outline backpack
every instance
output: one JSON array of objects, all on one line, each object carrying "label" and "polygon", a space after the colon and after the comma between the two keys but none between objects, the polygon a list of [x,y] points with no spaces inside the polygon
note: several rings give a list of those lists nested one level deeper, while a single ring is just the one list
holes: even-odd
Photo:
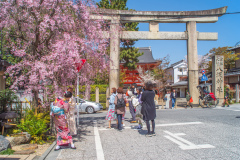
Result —
[{"label": "backpack", "polygon": [[127,106],[126,105],[125,101],[123,97],[123,96],[122,94],[122,98],[119,99],[117,95],[117,103],[116,108],[119,108]]}]

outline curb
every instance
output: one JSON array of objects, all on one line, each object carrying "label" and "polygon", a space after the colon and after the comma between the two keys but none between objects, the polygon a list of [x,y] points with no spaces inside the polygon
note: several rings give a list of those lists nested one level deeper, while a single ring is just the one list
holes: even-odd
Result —
[{"label": "curb", "polygon": [[38,160],[45,160],[45,159],[49,154],[53,148],[54,148],[56,144],[56,139],[51,145],[41,156]]}]

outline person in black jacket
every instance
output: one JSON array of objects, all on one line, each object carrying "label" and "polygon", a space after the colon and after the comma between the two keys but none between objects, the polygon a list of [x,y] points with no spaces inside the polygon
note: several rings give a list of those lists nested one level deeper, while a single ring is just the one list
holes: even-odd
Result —
[{"label": "person in black jacket", "polygon": [[[154,119],[156,118],[156,109],[154,100],[155,94],[155,92],[153,90],[153,86],[154,86],[152,82],[150,81],[149,81],[145,83],[146,90],[143,93],[141,98],[142,104],[142,111],[141,111],[143,115],[143,120],[145,120],[147,125],[148,133],[147,132],[146,136],[151,137],[152,135],[155,136],[155,123]],[[150,132],[150,125],[149,121],[153,122],[152,123],[152,132]]]}]

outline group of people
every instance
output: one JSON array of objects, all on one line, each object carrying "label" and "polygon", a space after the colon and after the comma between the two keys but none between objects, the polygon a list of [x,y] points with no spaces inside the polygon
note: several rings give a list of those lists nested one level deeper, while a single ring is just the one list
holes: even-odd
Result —
[{"label": "group of people", "polygon": [[51,105],[51,113],[50,113],[53,118],[54,123],[57,134],[57,145],[55,149],[55,151],[61,149],[61,146],[68,146],[70,143],[70,147],[73,149],[77,149],[76,148],[73,143],[72,136],[77,135],[77,130],[75,118],[74,113],[75,115],[75,100],[73,96],[72,97],[73,88],[70,87],[64,94],[64,98],[58,97],[60,98],[56,98],[55,103],[54,101]]},{"label": "group of people", "polygon": [[[177,94],[175,89],[173,89],[173,90],[170,94],[170,91],[167,91],[167,93],[164,98],[164,99],[166,102],[165,110],[166,109],[170,109],[168,108],[174,109],[176,102]],[[192,105],[192,97],[189,93],[188,91],[186,97],[187,103],[187,105],[185,107],[186,110],[189,105],[192,109],[193,108]]]},{"label": "group of people", "polygon": [[[155,136],[155,123],[154,119],[156,118],[156,109],[154,99],[155,95],[155,91],[153,89],[155,84],[151,81],[147,81],[144,87],[140,87],[136,88],[133,84],[130,88],[128,88],[126,93],[124,92],[122,87],[117,88],[119,89],[113,88],[111,90],[111,95],[109,99],[109,107],[106,118],[109,122],[109,124],[108,128],[112,129],[111,128],[111,122],[115,120],[116,120],[117,126],[118,131],[122,131],[124,125],[123,121],[125,116],[126,110],[126,106],[128,106],[132,117],[130,123],[138,123],[137,129],[142,129],[142,121],[144,120],[147,126],[147,128],[148,132],[147,132],[146,136]],[[150,131],[150,120],[152,124],[152,131]]]},{"label": "group of people", "polygon": [[164,98],[164,99],[166,102],[165,110],[166,109],[170,109],[168,108],[174,109],[176,101],[177,94],[174,88],[173,90],[170,94],[170,91],[167,91],[167,93]]}]

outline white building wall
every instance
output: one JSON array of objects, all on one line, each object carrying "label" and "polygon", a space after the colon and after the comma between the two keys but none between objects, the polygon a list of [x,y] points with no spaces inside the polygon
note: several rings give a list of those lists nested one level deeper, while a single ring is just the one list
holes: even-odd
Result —
[{"label": "white building wall", "polygon": [[[181,65],[183,66],[177,66],[173,68],[174,70],[174,83],[181,81],[180,80],[179,76],[180,77],[183,76],[187,76],[188,74],[188,73],[187,69],[185,65]],[[182,68],[183,70],[181,73],[179,70],[179,68]]]},{"label": "white building wall", "polygon": [[178,73],[178,68],[174,68],[174,83],[179,82]]}]

